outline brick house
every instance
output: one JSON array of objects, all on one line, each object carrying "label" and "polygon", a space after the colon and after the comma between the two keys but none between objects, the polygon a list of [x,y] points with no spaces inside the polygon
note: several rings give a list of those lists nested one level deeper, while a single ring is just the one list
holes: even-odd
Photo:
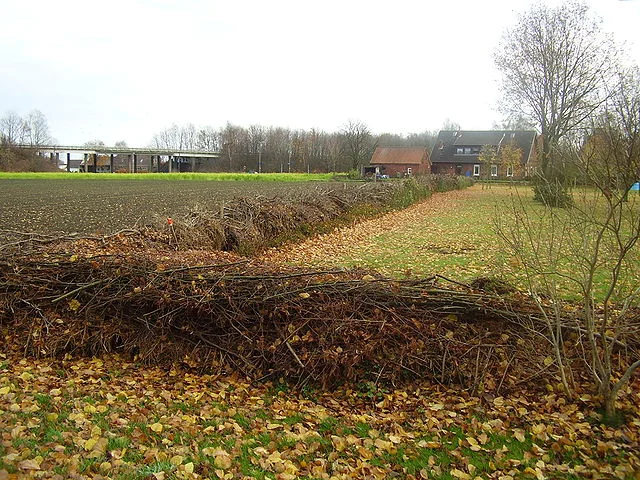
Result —
[{"label": "brick house", "polygon": [[[527,130],[455,131],[440,131],[431,155],[431,173],[438,174],[460,175],[477,178],[491,178],[498,179],[513,178],[520,179],[532,174],[537,164],[538,141],[539,137],[536,132]],[[502,149],[507,146],[516,147],[521,153],[519,162],[515,167],[502,165],[498,160],[492,165],[483,165],[479,158],[481,150],[486,145],[490,145],[498,155]],[[491,171],[484,171],[487,167]]]},{"label": "brick house", "polygon": [[370,162],[370,166],[367,170],[383,175],[388,175],[389,177],[426,174],[430,173],[431,166],[429,158],[429,153],[427,149],[423,147],[407,147],[391,146],[389,147],[377,147],[372,156]]}]

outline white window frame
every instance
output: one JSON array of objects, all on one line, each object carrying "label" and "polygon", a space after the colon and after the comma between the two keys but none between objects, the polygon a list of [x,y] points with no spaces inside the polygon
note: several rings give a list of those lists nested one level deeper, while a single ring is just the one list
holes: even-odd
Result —
[{"label": "white window frame", "polygon": [[412,174],[412,167],[407,167],[407,174],[410,175]]},{"label": "white window frame", "polygon": [[491,167],[491,177],[497,177],[498,175],[498,165],[494,164],[492,164]]},{"label": "white window frame", "polygon": [[509,177],[513,177],[513,167],[511,166],[507,166],[506,169],[506,176]]},{"label": "white window frame", "polygon": [[479,177],[480,175],[480,165],[478,164],[474,164],[473,167],[473,176],[475,177]]}]

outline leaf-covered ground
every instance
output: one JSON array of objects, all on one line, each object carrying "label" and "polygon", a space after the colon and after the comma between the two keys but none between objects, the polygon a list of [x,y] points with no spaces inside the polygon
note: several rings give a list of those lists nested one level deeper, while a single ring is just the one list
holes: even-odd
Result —
[{"label": "leaf-covered ground", "polygon": [[[169,370],[140,366],[134,359],[115,356],[93,359],[33,360],[0,354],[0,478],[102,478],[127,479],[220,478],[324,479],[357,478],[473,479],[640,478],[640,382],[638,378],[622,393],[619,405],[625,420],[619,428],[600,425],[595,403],[585,387],[574,402],[566,401],[555,385],[546,385],[546,395],[526,391],[506,397],[474,396],[459,388],[420,383],[403,390],[385,390],[368,381],[331,392],[312,390],[293,391],[283,383],[250,384],[240,377],[198,375],[185,364]],[[318,265],[337,264],[366,264],[390,275],[441,273],[460,280],[493,273],[509,266],[488,234],[495,201],[479,188],[439,194],[420,204],[295,246],[267,253],[268,259]]]},{"label": "leaf-covered ground", "polygon": [[[518,260],[501,242],[497,233],[497,224],[508,231],[511,225],[514,205],[526,212],[534,219],[541,212],[542,206],[534,202],[531,187],[505,184],[496,184],[487,189],[478,184],[470,188],[435,194],[431,198],[401,210],[295,244],[288,245],[265,252],[264,258],[272,261],[303,265],[373,268],[385,275],[398,278],[439,274],[460,282],[467,282],[479,277],[498,278],[524,290],[528,289],[522,268]],[[570,250],[553,266],[568,277],[576,274],[576,264],[580,259],[579,254]],[[559,289],[563,297],[576,299],[580,292],[575,282],[559,278]],[[609,277],[607,268],[601,265],[596,276],[596,292],[602,294],[607,291]],[[629,265],[640,263],[640,248],[635,248],[628,253]],[[581,232],[575,232],[574,244],[565,241],[567,248],[580,244]],[[541,238],[553,234],[548,231],[540,231]],[[631,199],[637,206],[640,198],[636,196]],[[630,267],[631,275],[636,275],[638,270]],[[534,227],[537,220],[531,220]]]},{"label": "leaf-covered ground", "polygon": [[115,356],[102,359],[43,361],[2,359],[0,374],[0,477],[153,479],[186,478],[369,478],[373,479],[396,478],[638,478],[640,427],[637,405],[627,404],[628,423],[617,429],[598,424],[589,395],[583,395],[575,404],[567,402],[550,387],[547,395],[533,399],[525,393],[508,398],[478,397],[432,385],[420,385],[408,390],[383,391],[368,383],[330,393],[312,391],[290,392],[284,384],[250,385],[238,378],[196,375],[182,369],[164,370],[142,367]]},{"label": "leaf-covered ground", "polygon": [[500,205],[509,198],[512,192],[507,186],[496,186],[489,190],[482,190],[480,186],[470,188],[435,194],[427,200],[413,205],[403,210],[372,219],[313,238],[299,244],[285,246],[265,252],[265,258],[273,261],[314,265],[362,266],[374,268],[383,274],[392,276],[441,274],[459,280],[466,280],[480,276],[493,276],[510,267],[509,261],[500,249],[498,240],[493,231],[493,220]]}]

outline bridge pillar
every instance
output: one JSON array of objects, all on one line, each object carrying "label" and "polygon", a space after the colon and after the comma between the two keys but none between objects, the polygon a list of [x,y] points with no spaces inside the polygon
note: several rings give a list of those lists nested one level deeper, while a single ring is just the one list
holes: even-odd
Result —
[{"label": "bridge pillar", "polygon": [[70,152],[67,152],[66,157],[66,168],[67,172],[70,172]]},{"label": "bridge pillar", "polygon": [[133,153],[133,173],[137,173],[137,154],[135,153]]},{"label": "bridge pillar", "polygon": [[114,153],[110,154],[110,173],[114,173]]}]

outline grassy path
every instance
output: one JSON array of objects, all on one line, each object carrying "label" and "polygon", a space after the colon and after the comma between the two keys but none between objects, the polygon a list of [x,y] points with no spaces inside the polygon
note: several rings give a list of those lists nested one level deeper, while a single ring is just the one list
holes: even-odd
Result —
[{"label": "grassy path", "polygon": [[500,205],[504,205],[515,191],[507,186],[495,186],[489,190],[483,190],[480,184],[465,190],[439,193],[422,202],[408,208],[310,239],[298,245],[288,245],[268,251],[264,257],[269,260],[317,266],[321,265],[354,266],[373,268],[386,275],[397,276],[441,274],[457,280],[466,280],[482,275],[495,275],[509,269],[510,263],[501,252],[498,239],[493,230],[493,220]]}]

